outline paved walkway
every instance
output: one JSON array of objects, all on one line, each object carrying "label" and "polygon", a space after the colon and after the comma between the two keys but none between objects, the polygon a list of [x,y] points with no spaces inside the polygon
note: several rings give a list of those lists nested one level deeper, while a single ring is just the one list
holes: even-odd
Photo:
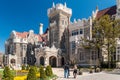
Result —
[{"label": "paved walkway", "polygon": [[98,73],[94,73],[90,74],[87,72],[83,72],[83,75],[77,75],[77,78],[75,79],[73,78],[72,71],[70,73],[70,77],[68,78],[64,78],[64,72],[62,68],[54,68],[53,71],[58,77],[58,79],[56,80],[120,80],[120,74],[110,74],[102,72]]}]

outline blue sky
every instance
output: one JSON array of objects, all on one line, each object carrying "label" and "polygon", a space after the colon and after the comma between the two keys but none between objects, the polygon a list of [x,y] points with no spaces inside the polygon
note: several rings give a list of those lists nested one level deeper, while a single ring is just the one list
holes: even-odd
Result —
[{"label": "blue sky", "polygon": [[19,32],[30,31],[28,30],[33,29],[35,33],[38,33],[39,31],[39,23],[43,23],[44,25],[44,31],[45,31],[49,24],[48,22],[47,11],[48,8],[52,7],[52,5],[53,1],[54,1],[56,5],[56,3],[62,3],[66,2],[68,7],[71,8],[72,8],[73,13],[71,19],[72,22],[74,18],[78,19],[87,18],[90,16],[91,16],[93,9],[94,11],[97,5],[99,8],[99,10],[101,10],[108,7],[112,6],[116,4],[116,0],[5,0],[0,0],[0,52],[4,52],[4,43],[9,37],[12,30],[15,30]]}]

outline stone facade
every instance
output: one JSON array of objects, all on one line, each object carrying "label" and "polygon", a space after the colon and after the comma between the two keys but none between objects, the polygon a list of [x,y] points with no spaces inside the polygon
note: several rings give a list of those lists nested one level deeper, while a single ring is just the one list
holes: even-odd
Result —
[{"label": "stone facade", "polygon": [[4,55],[1,51],[0,54],[0,67],[4,66],[3,65],[3,55]]},{"label": "stone facade", "polygon": [[10,65],[8,66],[12,69],[21,69],[21,66],[24,65],[34,65],[36,64],[37,66],[41,65],[48,66],[46,65],[51,65],[53,67],[57,67],[62,65],[63,63],[61,61],[61,54],[60,49],[55,47],[55,44],[53,44],[50,48],[48,45],[48,38],[47,33],[42,34],[43,31],[41,30],[42,23],[41,25],[40,23],[40,31],[42,31],[42,32],[39,33],[41,34],[35,34],[33,30],[28,31],[30,32],[26,32],[20,33],[21,32],[12,31],[8,40],[6,40],[5,45],[5,50],[4,61],[4,65]]},{"label": "stone facade", "polygon": [[49,8],[48,10],[49,24],[49,28],[48,32],[49,36],[49,45],[50,47],[54,44],[56,48],[60,49],[61,53],[61,56],[66,57],[69,61],[69,36],[68,29],[70,21],[71,15],[72,15],[72,11],[71,9],[67,7],[66,2],[63,6],[63,4],[56,4],[55,6],[54,2],[52,8]]},{"label": "stone facade", "polygon": [[[95,64],[95,62],[97,59],[96,57],[97,55],[94,50],[86,49],[81,45],[84,43],[83,39],[86,38],[90,40],[92,39],[92,20],[91,16],[88,20],[86,19],[81,20],[79,19],[76,21],[75,19],[73,23],[71,21],[71,24],[69,26],[69,35],[70,49],[70,55],[69,53],[70,57],[70,62],[74,64],[74,63],[83,64]],[[96,58],[91,58],[94,56]]]},{"label": "stone facade", "polygon": [[[48,9],[48,12],[47,12],[49,20],[49,26],[47,29],[46,33],[43,34],[43,24],[40,24],[40,26],[39,30],[40,30],[39,34],[35,34],[33,30],[31,30],[28,32],[18,33],[20,32],[12,31],[12,32],[8,40],[6,40],[5,47],[5,58],[6,60],[4,64],[7,65],[14,65],[18,66],[24,64],[34,65],[35,64],[39,66],[40,64],[46,66],[46,65],[50,65],[54,67],[59,66],[63,66],[65,62],[76,63],[86,65],[98,65],[99,61],[98,62],[99,55],[98,55],[96,50],[92,49],[86,49],[82,47],[82,43],[84,43],[85,42],[81,39],[85,38],[91,40],[92,40],[92,33],[93,21],[94,19],[98,19],[104,15],[107,14],[111,16],[113,18],[118,19],[120,11],[119,10],[120,6],[119,5],[120,0],[117,0],[117,5],[103,10],[99,10],[97,6],[96,9],[96,10],[92,12],[92,16],[87,19],[85,19],[79,20],[81,19],[75,20],[72,23],[70,20],[72,13],[72,9],[68,8],[66,4],[60,4],[60,3],[55,5],[54,2],[52,7]],[[118,43],[116,51],[116,59],[118,60],[120,59],[120,55],[119,46],[120,48],[119,42],[120,42],[118,39]],[[107,58],[106,50],[104,49],[103,48],[101,57],[103,57],[103,61],[105,61],[107,60],[106,56]]]}]

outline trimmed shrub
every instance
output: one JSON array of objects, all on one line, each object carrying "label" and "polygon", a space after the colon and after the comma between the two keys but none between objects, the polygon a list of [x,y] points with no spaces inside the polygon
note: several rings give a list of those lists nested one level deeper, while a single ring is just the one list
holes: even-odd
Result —
[{"label": "trimmed shrub", "polygon": [[100,72],[100,68],[96,68],[96,72]]},{"label": "trimmed shrub", "polygon": [[81,75],[82,75],[82,72],[79,67],[79,71],[78,74]]},{"label": "trimmed shrub", "polygon": [[25,65],[22,65],[22,70],[25,70],[26,69]]},{"label": "trimmed shrub", "polygon": [[43,80],[46,78],[46,73],[45,75],[44,67],[42,66],[40,66],[40,78]]},{"label": "trimmed shrub", "polygon": [[36,65],[35,67],[34,65],[35,72],[38,73],[39,72]]},{"label": "trimmed shrub", "polygon": [[47,66],[45,72],[47,76],[52,76],[53,74],[51,66],[49,66],[51,65]]},{"label": "trimmed shrub", "polygon": [[27,76],[27,80],[37,80],[36,73],[34,67],[31,67]]},{"label": "trimmed shrub", "polygon": [[14,80],[14,77],[11,72],[9,67],[7,65],[4,69],[3,74],[3,80]]},{"label": "trimmed shrub", "polygon": [[26,70],[29,70],[29,65],[27,65],[26,68]]},{"label": "trimmed shrub", "polygon": [[93,70],[91,69],[90,68],[89,73],[93,73]]}]

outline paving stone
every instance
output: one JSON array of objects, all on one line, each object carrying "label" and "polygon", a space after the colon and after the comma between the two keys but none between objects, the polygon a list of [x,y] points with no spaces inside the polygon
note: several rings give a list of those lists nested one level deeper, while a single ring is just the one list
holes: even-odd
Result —
[{"label": "paving stone", "polygon": [[103,72],[98,73],[94,73],[90,74],[89,72],[83,72],[83,75],[77,75],[77,78],[75,79],[73,78],[73,74],[72,73],[74,72],[70,71],[70,75],[69,78],[64,78],[64,70],[61,68],[53,68],[54,75],[55,73],[58,77],[58,79],[56,80],[120,80],[120,74],[111,74]]}]

